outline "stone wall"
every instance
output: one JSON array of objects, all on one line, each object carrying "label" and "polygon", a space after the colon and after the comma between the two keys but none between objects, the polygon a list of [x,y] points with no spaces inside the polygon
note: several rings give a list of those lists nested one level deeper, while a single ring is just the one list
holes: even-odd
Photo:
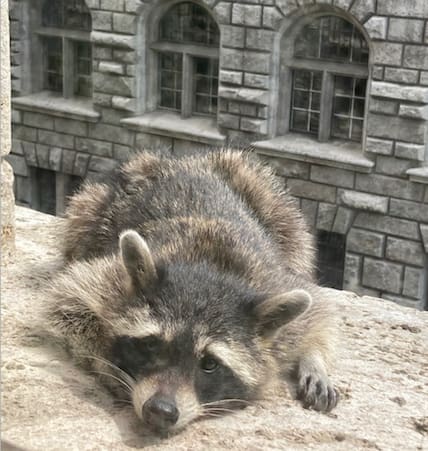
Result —
[{"label": "stone wall", "polygon": [[[308,2],[301,0],[229,1],[199,0],[211,13],[219,25],[221,34],[218,113],[216,119],[198,118],[183,119],[174,114],[157,111],[153,103],[150,41],[151,25],[158,10],[169,2],[130,0],[85,0],[92,14],[93,74],[93,96],[90,102],[52,99],[48,94],[33,92],[29,49],[35,44],[26,1],[10,0],[12,68],[12,86],[14,94],[14,136],[12,154],[9,158],[16,176],[16,197],[21,204],[34,205],[31,195],[35,190],[34,168],[45,168],[70,176],[99,179],[119,162],[126,161],[136,150],[155,148],[177,156],[204,151],[209,147],[226,145],[250,145],[263,159],[276,168],[278,174],[296,197],[313,228],[347,235],[344,288],[383,297],[421,308],[427,304],[428,200],[427,111],[428,99],[428,5],[425,0],[329,0]],[[289,43],[290,28],[305,16],[333,13],[346,18],[357,26],[368,42],[370,54],[364,137],[361,145],[332,141],[321,143],[310,138],[282,131],[281,112],[288,100],[283,93],[281,56]],[[59,177],[56,185],[66,179]]]}]

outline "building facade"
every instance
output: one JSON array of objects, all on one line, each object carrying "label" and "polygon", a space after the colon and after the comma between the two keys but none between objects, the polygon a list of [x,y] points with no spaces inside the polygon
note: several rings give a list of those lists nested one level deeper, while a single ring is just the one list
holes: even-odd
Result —
[{"label": "building facade", "polygon": [[230,1],[202,0],[10,0],[13,109],[13,149],[9,159],[14,169],[16,198],[20,203],[52,213],[62,214],[67,197],[84,179],[103,180],[103,174],[141,149],[155,149],[178,156],[202,152],[209,148],[230,145],[248,146],[272,167],[297,199],[319,240],[321,277],[326,284],[420,308],[427,308],[428,209],[428,3],[424,0],[261,0]]}]

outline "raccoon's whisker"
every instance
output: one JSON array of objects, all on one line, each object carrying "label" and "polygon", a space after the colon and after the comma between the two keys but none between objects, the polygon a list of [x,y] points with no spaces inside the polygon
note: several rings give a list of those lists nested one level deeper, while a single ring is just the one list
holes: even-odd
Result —
[{"label": "raccoon's whisker", "polygon": [[252,405],[253,403],[249,401],[241,399],[235,398],[231,398],[227,399],[219,400],[201,404],[201,407],[206,407],[220,405],[237,402],[238,403],[240,403],[248,405]]},{"label": "raccoon's whisker", "polygon": [[131,394],[132,390],[132,387],[123,380],[122,379],[111,374],[106,372],[97,371],[93,370],[95,371],[90,371],[90,373],[93,373],[101,375],[110,377],[115,380],[122,384]]},{"label": "raccoon's whisker", "polygon": [[134,381],[132,377],[127,373],[116,365],[109,361],[103,358],[89,355],[81,355],[81,357],[83,357],[99,361],[105,364],[113,369],[117,371],[123,376],[123,380],[128,383],[131,387],[134,385]]}]

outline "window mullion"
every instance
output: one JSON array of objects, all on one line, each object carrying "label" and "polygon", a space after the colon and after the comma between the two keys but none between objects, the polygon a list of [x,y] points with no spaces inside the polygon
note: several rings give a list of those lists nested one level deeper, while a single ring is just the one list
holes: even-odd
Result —
[{"label": "window mullion", "polygon": [[334,78],[332,74],[324,70],[323,75],[321,94],[321,103],[320,122],[318,135],[318,139],[322,142],[326,142],[330,138],[331,128],[331,120],[333,103],[334,85]]},{"label": "window mullion", "polygon": [[74,95],[74,75],[75,71],[74,62],[74,46],[72,41],[63,37],[63,96],[66,98],[72,98]]},{"label": "window mullion", "polygon": [[193,59],[188,53],[183,53],[183,68],[182,91],[182,103],[181,116],[186,119],[192,115],[193,103],[194,86],[193,73]]}]

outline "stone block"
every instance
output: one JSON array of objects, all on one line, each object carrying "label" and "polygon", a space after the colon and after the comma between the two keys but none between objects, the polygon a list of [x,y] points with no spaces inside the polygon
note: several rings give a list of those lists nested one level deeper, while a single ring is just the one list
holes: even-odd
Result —
[{"label": "stone block", "polygon": [[354,222],[354,226],[357,227],[367,229],[384,233],[417,240],[419,239],[419,231],[417,222],[372,213],[359,213]]},{"label": "stone block", "polygon": [[336,188],[331,186],[295,179],[291,179],[286,181],[291,193],[295,196],[300,197],[331,203],[335,203],[336,199]]},{"label": "stone block", "polygon": [[89,137],[97,139],[104,140],[124,145],[132,146],[133,142],[133,134],[127,130],[122,127],[112,125],[100,124],[89,124]]},{"label": "stone block", "polygon": [[83,153],[77,153],[75,158],[74,165],[73,174],[81,177],[85,177],[87,173],[88,166],[90,158],[90,155]]},{"label": "stone block", "polygon": [[248,28],[246,32],[246,47],[250,49],[263,50],[267,51],[271,51],[273,47],[275,35],[273,31],[264,29],[256,29]]},{"label": "stone block", "polygon": [[260,73],[269,74],[271,70],[271,53],[264,53],[252,51],[244,51],[243,60],[243,70],[247,72],[256,72]]},{"label": "stone block", "polygon": [[389,98],[395,100],[403,100],[411,102],[420,103],[428,103],[428,88],[423,87],[403,86],[398,84],[385,82],[373,81],[371,87],[371,95],[376,97]]},{"label": "stone block", "polygon": [[286,160],[282,158],[278,158],[262,155],[260,155],[259,158],[273,168],[276,174],[279,176],[287,178],[289,177],[303,179],[307,179],[309,172],[309,164],[307,163],[291,160]]},{"label": "stone block", "polygon": [[368,17],[374,14],[376,9],[376,0],[355,0],[352,4],[350,9],[350,13],[355,17],[356,17],[359,22],[364,23]]},{"label": "stone block", "polygon": [[30,166],[37,166],[38,164],[37,158],[36,145],[33,143],[26,142],[22,142],[22,146],[24,155],[27,163]]},{"label": "stone block", "polygon": [[401,265],[384,261],[375,260],[371,258],[364,258],[363,275],[362,279],[363,285],[367,287],[398,294],[401,292],[401,281],[403,270],[403,266]]},{"label": "stone block", "polygon": [[332,232],[338,233],[343,235],[347,234],[351,226],[355,216],[355,214],[353,210],[339,206],[337,209],[336,216],[333,225]]},{"label": "stone block", "polygon": [[94,92],[92,96],[93,102],[95,105],[99,106],[110,107],[112,104],[112,96],[108,94],[98,93],[100,92]]},{"label": "stone block", "polygon": [[183,157],[195,155],[202,155],[208,152],[209,148],[207,145],[200,143],[186,140],[176,139],[173,144],[173,155],[177,157]]},{"label": "stone block", "polygon": [[423,85],[428,86],[428,71],[421,71],[420,74],[420,84]]},{"label": "stone block", "polygon": [[245,44],[245,29],[244,27],[228,25],[221,25],[222,38],[222,42],[224,47],[238,48],[244,48]]},{"label": "stone block", "polygon": [[418,242],[391,237],[388,237],[386,247],[386,258],[390,260],[402,262],[417,266],[424,266],[424,254],[422,244]]},{"label": "stone block", "polygon": [[263,10],[263,15],[262,24],[263,28],[274,29],[278,29],[283,19],[283,15],[280,12],[276,7],[264,7]]},{"label": "stone block", "polygon": [[231,22],[231,14],[232,4],[228,2],[222,1],[224,2],[219,2],[214,8],[215,13],[217,19],[220,24],[230,24]]},{"label": "stone block", "polygon": [[135,93],[135,80],[133,77],[119,76],[97,72],[93,74],[94,90],[103,93],[128,97],[133,97]]},{"label": "stone block", "polygon": [[248,88],[241,88],[221,86],[219,88],[219,97],[237,101],[249,102],[261,105],[269,105],[269,93],[264,90]]},{"label": "stone block", "polygon": [[368,137],[366,141],[366,151],[372,153],[384,155],[392,155],[393,151],[393,145],[394,145],[393,141],[387,140],[379,139]]},{"label": "stone block", "polygon": [[108,46],[130,49],[135,49],[135,37],[121,34],[108,32],[98,31],[92,31],[91,36],[91,42],[97,45]]},{"label": "stone block", "polygon": [[351,291],[357,291],[361,286],[361,280],[362,276],[361,272],[362,264],[362,257],[354,254],[346,253],[345,260],[344,268],[343,289]]},{"label": "stone block", "polygon": [[87,124],[86,122],[69,119],[61,118],[55,118],[55,131],[72,135],[83,136],[87,136]]},{"label": "stone block", "polygon": [[385,70],[385,80],[388,81],[407,84],[416,84],[418,80],[418,71],[409,69],[394,68],[386,67]]},{"label": "stone block", "polygon": [[367,132],[369,136],[373,137],[391,139],[411,142],[419,144],[423,144],[425,139],[425,125],[423,121],[400,117],[388,116],[387,115],[370,113],[367,122]]},{"label": "stone block", "polygon": [[389,22],[388,39],[396,41],[407,42],[422,42],[423,38],[424,24],[424,20],[413,19],[409,19],[395,18],[391,17]]},{"label": "stone block", "polygon": [[403,62],[403,66],[416,69],[420,69],[427,70],[428,68],[428,46],[410,45],[406,45],[404,52]]},{"label": "stone block", "polygon": [[135,14],[119,13],[113,13],[113,29],[115,32],[133,35],[136,30],[136,24],[137,22]]},{"label": "stone block", "polygon": [[51,147],[49,153],[49,165],[50,169],[51,169],[58,172],[61,171],[62,158],[62,154],[63,150],[61,148],[55,147]]},{"label": "stone block", "polygon": [[114,170],[118,166],[118,162],[114,160],[109,158],[105,158],[96,156],[92,156],[90,159],[89,166],[89,170],[92,171],[97,172],[108,173]]},{"label": "stone block", "polygon": [[23,114],[21,111],[14,109],[12,109],[12,121],[14,124],[18,124],[22,123],[22,118]]},{"label": "stone block", "polygon": [[220,57],[220,67],[223,69],[230,69],[239,71],[243,71],[243,52],[240,50],[225,48],[223,48]]},{"label": "stone block", "polygon": [[356,174],[356,189],[359,190],[382,195],[386,193],[390,196],[409,200],[421,201],[423,197],[423,186],[404,180],[382,175],[374,174]]},{"label": "stone block", "polygon": [[402,57],[403,51],[403,45],[396,43],[390,43],[386,41],[373,41],[372,45],[373,47],[373,61],[375,64],[379,64],[395,66],[401,66]]},{"label": "stone block", "polygon": [[411,17],[418,18],[424,18],[428,17],[428,3],[424,0],[409,0],[405,2],[394,0],[378,0],[377,12],[382,15],[393,16]]},{"label": "stone block", "polygon": [[306,199],[301,199],[301,205],[300,207],[305,219],[307,223],[311,228],[315,229],[315,225],[317,217],[318,206],[318,202]]},{"label": "stone block", "polygon": [[54,122],[52,117],[47,114],[36,113],[30,112],[24,112],[23,117],[23,121],[24,125],[32,127],[50,130],[53,130],[54,126]]},{"label": "stone block", "polygon": [[140,0],[126,0],[125,3],[125,11],[131,13],[138,14],[142,6],[142,4]]},{"label": "stone block", "polygon": [[35,142],[37,139],[37,130],[36,128],[28,127],[24,125],[17,125],[13,124],[12,132],[12,136],[17,139],[25,140],[26,141]]},{"label": "stone block", "polygon": [[315,182],[323,183],[346,188],[352,188],[354,184],[354,173],[350,171],[342,169],[328,167],[326,166],[311,165],[311,170],[310,179]]},{"label": "stone block", "polygon": [[380,65],[373,65],[372,70],[372,79],[382,81],[384,76],[384,66]]},{"label": "stone block", "polygon": [[116,11],[123,11],[124,9],[124,4],[129,0],[101,0],[101,6],[100,4],[101,9],[105,10]]},{"label": "stone block", "polygon": [[233,24],[249,26],[257,27],[261,26],[262,22],[262,7],[259,5],[250,5],[238,3],[234,3],[232,7],[232,22]]},{"label": "stone block", "polygon": [[253,88],[257,88],[268,89],[270,84],[270,77],[267,75],[256,74],[245,72],[244,77],[244,85]]},{"label": "stone block", "polygon": [[428,254],[428,225],[426,224],[421,224],[420,226],[420,230],[425,252],[426,253]]},{"label": "stone block", "polygon": [[105,60],[111,60],[113,56],[113,53],[112,48],[103,46],[94,46],[93,49],[92,53],[94,58],[96,59]]},{"label": "stone block", "polygon": [[[13,139],[12,142],[11,153],[13,154],[22,155],[24,154],[23,147],[23,143],[21,140]],[[33,146],[35,145],[32,143],[27,143],[30,144]]]},{"label": "stone block", "polygon": [[121,163],[125,162],[130,160],[131,158],[135,153],[135,151],[129,147],[125,146],[118,145],[116,144],[113,150],[113,155],[114,159]]},{"label": "stone block", "polygon": [[50,169],[49,157],[50,151],[50,147],[45,145],[37,144],[36,147],[37,158],[38,166],[39,167],[46,169]]},{"label": "stone block", "polygon": [[428,109],[427,105],[420,106],[401,104],[399,110],[399,116],[409,118],[413,118],[411,119],[425,121],[428,117]]},{"label": "stone block", "polygon": [[25,177],[17,176],[16,178],[15,176],[16,184],[16,199],[17,203],[27,204],[25,206],[29,206],[31,198],[31,194],[30,179],[29,177]]},{"label": "stone block", "polygon": [[88,8],[91,9],[100,9],[100,0],[85,0],[85,2]]},{"label": "stone block", "polygon": [[322,202],[320,202],[318,206],[318,211],[316,225],[317,230],[331,231],[332,229],[336,213],[336,205]]},{"label": "stone block", "polygon": [[262,134],[266,134],[267,132],[267,121],[262,119],[255,119],[244,117],[242,117],[240,123],[240,129],[248,132]]},{"label": "stone block", "polygon": [[232,129],[239,130],[240,128],[240,116],[231,114],[229,114],[222,113],[218,115],[218,125],[222,127]]},{"label": "stone block", "polygon": [[73,149],[74,145],[74,136],[62,133],[54,132],[43,130],[39,130],[38,136],[39,138],[39,143],[55,147],[62,147],[66,148]]},{"label": "stone block", "polygon": [[6,161],[11,165],[13,169],[13,173],[17,176],[22,176],[24,177],[28,176],[28,168],[24,157],[18,155],[10,154],[6,156],[5,157]]},{"label": "stone block", "polygon": [[113,96],[112,99],[112,107],[118,109],[129,111],[135,111],[136,107],[136,103],[134,98],[118,96]]},{"label": "stone block", "polygon": [[409,267],[405,267],[404,279],[403,288],[403,295],[416,299],[420,299],[421,297],[423,284],[424,280],[423,271],[420,269]]},{"label": "stone block", "polygon": [[347,248],[347,252],[349,251],[361,254],[377,257],[383,257],[384,248],[385,240],[385,235],[365,230],[360,229],[352,228],[347,236],[346,244]]},{"label": "stone block", "polygon": [[404,177],[407,178],[406,171],[415,165],[413,162],[408,160],[400,159],[394,157],[384,156],[378,156],[376,160],[376,165],[375,169],[377,173],[400,177]]},{"label": "stone block", "polygon": [[107,31],[111,31],[112,29],[112,14],[111,12],[99,11],[95,11],[97,10],[91,12],[92,22],[92,29],[94,30]]},{"label": "stone block", "polygon": [[293,0],[276,0],[275,3],[284,16],[286,16],[296,9],[296,2]]},{"label": "stone block", "polygon": [[237,114],[244,116],[255,117],[257,116],[257,106],[255,105],[241,102],[237,102],[229,101],[228,111],[232,113]]},{"label": "stone block", "polygon": [[238,85],[242,85],[243,79],[243,75],[242,71],[241,71],[220,70],[220,81],[224,83],[226,83]]},{"label": "stone block", "polygon": [[386,214],[388,210],[388,197],[374,195],[361,192],[354,191],[342,189],[338,189],[338,203],[354,209]]},{"label": "stone block", "polygon": [[364,26],[371,39],[377,39],[382,40],[386,39],[387,29],[387,25],[388,21],[387,17],[372,16],[365,24]]},{"label": "stone block", "polygon": [[100,61],[98,68],[99,72],[115,74],[122,75],[124,74],[124,69],[123,64],[107,61]]},{"label": "stone block", "polygon": [[62,167],[61,171],[66,174],[73,174],[74,164],[74,163],[76,156],[76,152],[74,151],[64,149],[63,152],[62,163]]},{"label": "stone block", "polygon": [[78,137],[76,140],[76,150],[98,156],[105,157],[112,157],[113,155],[112,150],[113,146],[111,142],[93,139],[83,138]]},{"label": "stone block", "polygon": [[426,150],[424,145],[420,145],[408,143],[400,142],[396,142],[395,147],[395,156],[399,158],[403,158],[411,160],[424,161],[425,159],[425,154]]},{"label": "stone block", "polygon": [[132,50],[128,50],[114,49],[113,52],[113,58],[116,62],[120,62],[128,64],[132,64],[136,62],[138,58],[137,54],[136,52]]},{"label": "stone block", "polygon": [[428,223],[428,209],[424,207],[421,203],[395,199],[391,197],[390,206],[390,215],[394,216]]}]

